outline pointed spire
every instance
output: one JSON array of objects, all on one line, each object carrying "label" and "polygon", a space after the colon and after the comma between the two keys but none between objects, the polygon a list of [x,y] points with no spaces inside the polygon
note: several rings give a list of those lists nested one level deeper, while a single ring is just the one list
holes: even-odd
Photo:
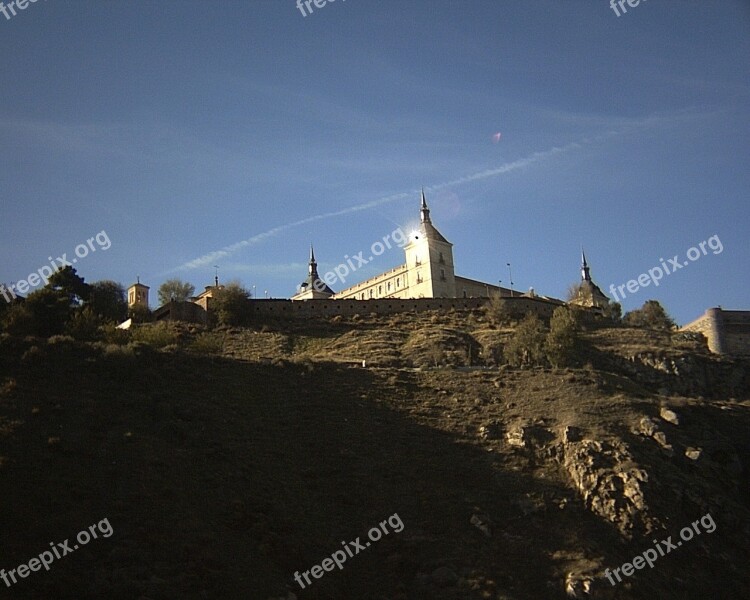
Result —
[{"label": "pointed spire", "polygon": [[317,277],[317,265],[314,253],[314,249],[312,243],[310,245],[310,253],[309,270],[309,274]]},{"label": "pointed spire", "polygon": [[583,281],[591,281],[590,270],[586,258],[583,246],[581,246],[581,254],[582,264],[581,268],[582,278]]},{"label": "pointed spire", "polygon": [[420,211],[421,215],[421,223],[431,223],[430,216],[430,212],[427,205],[426,198],[424,193],[424,189],[422,186],[421,195],[421,207]]}]

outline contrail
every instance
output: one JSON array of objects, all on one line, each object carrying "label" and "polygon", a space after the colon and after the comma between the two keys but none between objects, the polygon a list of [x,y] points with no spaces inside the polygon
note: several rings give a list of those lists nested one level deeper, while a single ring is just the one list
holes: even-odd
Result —
[{"label": "contrail", "polygon": [[[275,227],[267,231],[199,257],[183,264],[169,272],[194,269],[215,263],[218,259],[227,257],[241,249],[258,243],[282,232],[311,222],[365,210],[401,199],[412,197],[420,191],[419,190],[384,197],[337,211],[324,213]],[[482,171],[453,180],[425,188],[429,191],[433,191],[493,177],[523,168],[557,154],[580,148],[582,143],[574,142],[560,147],[554,147],[548,150],[536,152],[526,157],[502,165],[496,168]],[[584,144],[590,140],[583,140]]]}]

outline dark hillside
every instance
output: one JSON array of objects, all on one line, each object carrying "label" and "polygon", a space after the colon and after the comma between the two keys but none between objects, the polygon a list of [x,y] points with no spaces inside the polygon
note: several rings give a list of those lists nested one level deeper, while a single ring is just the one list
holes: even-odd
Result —
[{"label": "dark hillside", "polygon": [[[158,350],[143,342],[83,344],[61,336],[47,340],[0,338],[0,523],[3,533],[0,568],[11,570],[67,538],[106,518],[114,530],[12,585],[1,597],[47,599],[309,598],[314,599],[547,599],[575,597],[638,599],[741,598],[750,596],[747,556],[750,552],[750,395],[747,363],[713,358],[695,343],[635,330],[588,331],[582,344],[588,366],[574,369],[486,367],[488,343],[502,343],[513,330],[493,329],[476,314],[337,321],[329,325],[269,324],[260,330],[176,328],[175,343]],[[716,526],[613,587],[602,575],[654,546],[653,539],[679,539],[679,531],[709,512]],[[396,513],[403,525],[302,590],[294,579],[352,541]]]}]

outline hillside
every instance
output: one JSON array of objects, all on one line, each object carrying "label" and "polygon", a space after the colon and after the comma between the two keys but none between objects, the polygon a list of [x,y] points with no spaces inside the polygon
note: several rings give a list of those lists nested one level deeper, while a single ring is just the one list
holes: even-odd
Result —
[{"label": "hillside", "polygon": [[[513,329],[496,329],[477,312],[452,313],[337,319],[324,323],[268,323],[253,329],[226,328],[208,332],[194,325],[161,330],[124,344],[82,343],[60,336],[46,340],[0,336],[0,523],[3,533],[0,568],[12,570],[58,543],[107,518],[113,530],[6,589],[2,597],[45,599],[316,599],[409,600],[426,598],[515,600],[568,598],[637,599],[750,598],[750,388],[749,361],[716,358],[698,342],[672,334],[630,329],[600,329],[583,333],[580,369],[514,368],[494,363]],[[343,547],[396,514],[404,529],[390,532],[303,588],[293,579]],[[603,575],[656,545],[653,540],[680,540],[680,531],[698,520],[703,531],[614,587]]]}]

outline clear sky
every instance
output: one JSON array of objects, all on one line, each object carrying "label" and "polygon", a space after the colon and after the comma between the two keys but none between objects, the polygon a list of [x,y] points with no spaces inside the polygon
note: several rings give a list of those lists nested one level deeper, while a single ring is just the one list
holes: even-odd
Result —
[{"label": "clear sky", "polygon": [[[559,297],[579,278],[580,246],[584,245],[595,282],[606,292],[675,257],[686,266],[622,300],[625,311],[657,298],[681,324],[712,306],[750,309],[750,251],[748,242],[750,174],[750,3],[745,0],[644,0],[618,17],[606,0],[335,0],[303,17],[294,0],[168,0],[88,1],[39,0],[6,19],[0,12],[0,114],[1,282],[19,281],[64,253],[71,259],[77,246],[104,230],[111,246],[98,245],[75,265],[85,280],[114,279],[128,286],[138,275],[153,291],[170,276],[190,281],[199,289],[211,283],[217,264],[221,280],[237,279],[261,296],[290,297],[305,276],[309,242],[314,243],[321,273],[361,251],[399,227],[409,229],[418,217],[419,189],[424,185],[435,226],[453,243],[457,274],[507,286],[509,261],[516,288]],[[403,263],[403,252],[396,247],[356,271],[346,286]],[[717,235],[723,251],[687,261],[687,250]]]}]

